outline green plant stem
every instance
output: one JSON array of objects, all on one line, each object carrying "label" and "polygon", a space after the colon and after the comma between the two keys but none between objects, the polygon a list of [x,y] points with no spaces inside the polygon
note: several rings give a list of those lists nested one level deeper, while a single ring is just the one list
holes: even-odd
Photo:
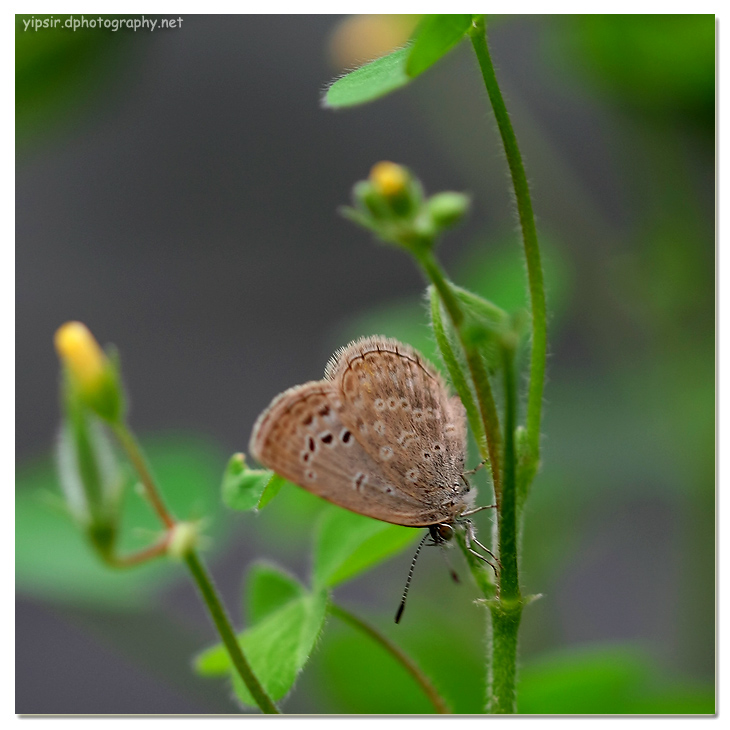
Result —
[{"label": "green plant stem", "polygon": [[498,528],[500,563],[499,592],[497,598],[488,601],[492,622],[492,635],[488,711],[495,713],[516,713],[516,677],[518,634],[524,604],[522,599],[519,582],[517,520],[517,477],[515,439],[517,415],[517,390],[515,364],[516,337],[502,344],[502,351],[505,398],[505,412],[504,427],[505,431],[503,499],[498,514]]},{"label": "green plant stem", "polygon": [[103,556],[106,563],[112,567],[117,568],[128,568],[137,566],[163,556],[167,553],[169,538],[169,532],[166,532],[164,536],[157,542],[148,547],[127,555],[119,556],[112,554],[108,554]]},{"label": "green plant stem", "polygon": [[498,523],[500,562],[500,588],[499,595],[500,601],[513,602],[521,602],[518,568],[517,511],[516,461],[515,438],[517,415],[517,388],[515,370],[515,342],[502,345],[503,370],[505,397],[505,410],[504,475],[502,501],[498,513]]},{"label": "green plant stem", "polygon": [[501,498],[502,477],[501,464],[501,441],[499,419],[486,367],[478,350],[465,340],[463,330],[464,316],[461,306],[430,247],[416,252],[416,258],[428,280],[433,283],[453,323],[466,357],[468,367],[472,378],[486,438],[487,447],[495,494],[498,504]]},{"label": "green plant stem", "polygon": [[496,714],[513,714],[517,712],[516,693],[516,662],[519,628],[523,606],[522,602],[508,603],[498,599],[488,603],[492,621],[491,662],[488,703],[487,708],[488,712]]},{"label": "green plant stem", "polygon": [[532,341],[527,416],[527,438],[532,462],[535,466],[539,460],[541,414],[546,364],[547,333],[545,292],[538,240],[528,183],[517,141],[498,83],[488,47],[484,16],[475,16],[470,36],[501,136],[513,184],[522,234],[528,275],[532,321]]},{"label": "green plant stem", "polygon": [[126,424],[120,422],[113,427],[114,432],[139,476],[145,491],[145,495],[165,527],[169,530],[175,525],[175,520],[166,507],[158,490],[153,477],[135,437]]},{"label": "green plant stem", "polygon": [[475,438],[482,459],[488,460],[489,456],[486,437],[480,413],[474,401],[472,388],[468,384],[467,377],[461,367],[443,322],[441,298],[436,290],[432,285],[429,292],[431,313],[431,319],[434,335],[442,358],[450,376],[452,383],[460,396],[466,411],[467,419]]},{"label": "green plant stem", "polygon": [[[235,668],[262,712],[269,714],[278,714],[279,710],[265,691],[249,665],[238,642],[230,621],[207,570],[195,551],[191,549],[184,558],[217,630],[227,650]],[[138,474],[145,490],[145,495],[167,530],[162,542],[166,548],[171,533],[177,522],[164,503],[138,442],[126,424],[120,422],[114,425],[113,430],[124,450]],[[160,542],[141,552],[140,556],[149,553],[148,557],[136,560],[137,563],[156,555],[160,548]],[[124,558],[118,558],[117,561],[135,560],[135,555]]]},{"label": "green plant stem", "polygon": [[418,683],[433,705],[438,714],[450,714],[450,709],[434,687],[429,679],[415,663],[397,646],[375,628],[339,605],[330,602],[329,610],[332,614],[365,634],[379,644],[395,658]]},{"label": "green plant stem", "polygon": [[253,672],[242,651],[229,619],[215,589],[214,585],[199,557],[195,551],[191,551],[185,557],[185,561],[190,570],[221,638],[239,675],[262,711],[267,714],[279,714],[279,710],[266,692]]}]

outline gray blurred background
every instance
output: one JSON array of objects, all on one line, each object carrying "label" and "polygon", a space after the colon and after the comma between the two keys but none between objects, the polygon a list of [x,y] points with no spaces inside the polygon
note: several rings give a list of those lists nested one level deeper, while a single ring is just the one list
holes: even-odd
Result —
[{"label": "gray blurred background", "polygon": [[[469,221],[443,243],[441,257],[456,280],[492,255],[522,271],[506,168],[474,60],[465,44],[405,90],[362,108],[336,113],[319,108],[321,90],[339,72],[329,50],[341,19],[333,16],[185,16],[179,31],[96,33],[62,76],[46,76],[59,98],[43,102],[32,87],[44,66],[19,55],[18,112],[16,202],[16,455],[22,466],[50,452],[59,420],[53,332],[65,320],[78,319],[120,350],[135,430],[195,433],[215,444],[222,472],[227,454],[246,449],[253,421],[274,395],[292,385],[320,377],[331,351],[389,317],[421,317],[422,280],[407,256],[377,244],[337,214],[353,186],[381,158],[408,165],[429,190],[467,190],[475,200]],[[601,59],[599,42],[574,18],[499,18],[489,30],[494,59],[524,155],[545,252],[552,312],[543,469],[528,510],[523,575],[528,591],[546,594],[525,616],[523,652],[526,661],[546,651],[589,642],[634,642],[666,671],[711,683],[714,670],[714,72],[709,89],[688,81],[678,92],[649,77],[646,91]],[[190,657],[215,639],[194,590],[182,575],[145,609],[117,612],[18,588],[16,608],[16,711],[22,713],[188,713],[237,711],[223,682],[199,680],[189,672]],[[242,575],[251,558],[268,555],[305,579],[308,523],[233,515],[226,549],[211,558],[214,575],[238,623]],[[387,619],[395,608],[410,556],[403,555],[341,590],[345,599]],[[425,555],[410,601],[447,606],[455,591],[438,556]],[[290,712],[357,711],[317,695],[315,682],[329,671],[315,656],[285,708]],[[624,44],[615,54],[630,57],[642,43],[617,33]],[[57,72],[63,63],[51,55],[47,63]],[[18,35],[18,54],[31,43]]]}]

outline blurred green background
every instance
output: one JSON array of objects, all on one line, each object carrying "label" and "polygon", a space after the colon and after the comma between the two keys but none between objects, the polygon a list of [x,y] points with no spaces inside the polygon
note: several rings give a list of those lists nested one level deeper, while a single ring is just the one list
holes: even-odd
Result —
[{"label": "blurred green background", "polygon": [[[85,321],[102,341],[118,344],[132,407],[132,423],[142,434],[163,490],[181,517],[210,515],[208,560],[236,622],[243,625],[241,587],[250,561],[268,557],[307,582],[313,525],[323,505],[301,490],[285,489],[259,516],[227,512],[219,503],[220,478],[230,452],[245,449],[255,416],[278,391],[319,376],[330,353],[354,336],[378,333],[399,337],[434,357],[419,277],[404,254],[377,245],[335,214],[352,187],[381,158],[407,164],[430,190],[466,189],[475,199],[470,222],[445,240],[441,254],[454,280],[511,310],[524,305],[524,274],[506,168],[474,60],[464,45],[402,92],[357,110],[337,114],[318,109],[318,95],[333,76],[404,41],[415,19],[411,16],[185,16],[180,29],[162,31],[26,30],[16,18],[16,713],[157,713],[236,712],[229,687],[193,675],[191,657],[216,639],[181,567],[172,563],[118,576],[98,566],[63,513],[50,459],[57,429],[57,366],[50,341],[56,327],[71,317]],[[489,41],[531,181],[548,285],[550,348],[542,467],[527,505],[522,573],[526,592],[543,594],[523,618],[519,705],[525,713],[714,713],[715,629],[714,289],[715,275],[715,20],[713,16],[593,16],[502,16],[488,20]],[[391,623],[411,557],[405,553],[337,591],[340,602],[372,621],[420,662],[457,712],[479,712],[483,704],[485,614],[469,584],[452,585],[437,551],[424,551],[402,623]],[[416,686],[379,648],[333,619],[284,708],[288,712],[417,713],[431,710]],[[154,529],[139,497],[131,491],[124,502],[128,522]],[[126,545],[144,544],[150,533],[128,530]]]}]

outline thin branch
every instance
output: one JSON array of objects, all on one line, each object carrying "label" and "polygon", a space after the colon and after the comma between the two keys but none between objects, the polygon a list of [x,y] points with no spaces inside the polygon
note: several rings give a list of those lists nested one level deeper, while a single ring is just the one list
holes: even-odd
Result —
[{"label": "thin branch", "polygon": [[403,651],[375,628],[339,605],[330,602],[329,610],[332,614],[364,633],[379,644],[394,657],[419,684],[439,714],[450,714],[451,711],[444,700],[438,693],[429,679],[415,663],[411,658],[406,655]]}]

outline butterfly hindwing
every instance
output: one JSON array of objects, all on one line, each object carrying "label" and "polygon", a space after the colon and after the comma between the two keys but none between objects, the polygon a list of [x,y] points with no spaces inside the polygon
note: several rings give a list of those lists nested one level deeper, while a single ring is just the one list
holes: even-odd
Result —
[{"label": "butterfly hindwing", "polygon": [[297,386],[278,396],[257,421],[251,438],[250,451],[260,463],[311,492],[351,511],[385,521],[408,526],[420,526],[438,521],[441,513],[435,514],[431,504],[400,488],[398,484],[366,450],[358,436],[341,416],[346,407],[332,382],[325,380]]}]

